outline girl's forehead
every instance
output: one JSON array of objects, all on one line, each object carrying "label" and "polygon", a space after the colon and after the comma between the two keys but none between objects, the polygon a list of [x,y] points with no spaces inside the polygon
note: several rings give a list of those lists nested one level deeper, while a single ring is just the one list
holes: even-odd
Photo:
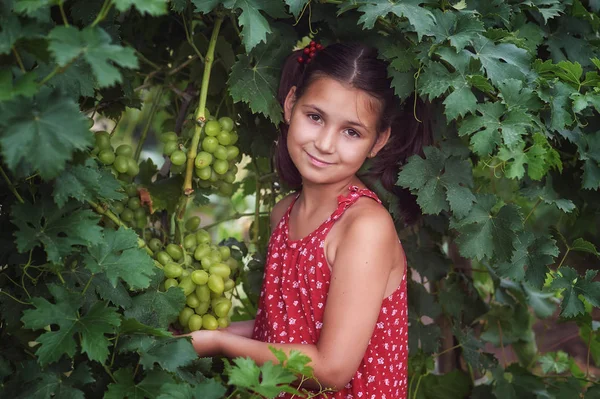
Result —
[{"label": "girl's forehead", "polygon": [[359,119],[362,124],[368,126],[376,126],[380,111],[380,101],[365,91],[340,82],[334,79],[327,77],[321,77],[311,82],[300,99],[301,104],[307,105],[314,104],[330,116],[342,119],[353,120]]}]

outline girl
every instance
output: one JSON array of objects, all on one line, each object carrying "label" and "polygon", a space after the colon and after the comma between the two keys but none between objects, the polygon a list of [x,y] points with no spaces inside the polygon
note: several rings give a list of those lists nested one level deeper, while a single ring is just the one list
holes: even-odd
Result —
[{"label": "girl", "polygon": [[[407,334],[406,259],[390,215],[374,193],[357,177],[357,173],[367,158],[372,158],[371,174],[381,179],[383,186],[393,190],[399,162],[418,150],[427,136],[411,114],[398,113],[400,108],[387,76],[387,65],[379,59],[374,49],[361,45],[334,44],[319,51],[310,58],[300,51],[291,55],[284,66],[279,91],[279,99],[283,106],[285,123],[279,136],[276,163],[281,180],[299,190],[276,203],[271,216],[272,232],[256,320],[234,323],[225,331],[199,331],[192,333],[194,347],[201,356],[221,354],[230,357],[250,357],[260,364],[276,360],[268,346],[287,351],[298,350],[310,357],[316,381],[307,382],[310,388],[330,388],[329,398],[397,399],[407,397]],[[279,397],[288,398],[293,396],[282,392]]]}]

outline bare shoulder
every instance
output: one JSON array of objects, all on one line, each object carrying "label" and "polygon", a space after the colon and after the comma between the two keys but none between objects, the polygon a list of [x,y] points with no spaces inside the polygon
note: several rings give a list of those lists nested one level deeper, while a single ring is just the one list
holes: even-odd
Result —
[{"label": "bare shoulder", "polygon": [[394,223],[391,216],[384,206],[369,198],[364,197],[357,200],[357,202],[347,210],[344,216],[340,221],[341,226],[346,233],[342,235],[350,234],[353,236],[357,236],[371,237],[388,242],[397,242],[398,238]]},{"label": "bare shoulder", "polygon": [[277,224],[281,219],[297,194],[298,193],[291,193],[276,203],[273,208],[271,212],[270,217],[271,230],[273,230]]}]

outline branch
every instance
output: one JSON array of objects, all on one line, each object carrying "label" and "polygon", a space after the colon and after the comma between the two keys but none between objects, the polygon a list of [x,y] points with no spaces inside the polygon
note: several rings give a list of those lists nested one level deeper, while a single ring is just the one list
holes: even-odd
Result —
[{"label": "branch", "polygon": [[1,165],[0,167],[0,173],[4,178],[9,187],[10,191],[14,194],[18,201],[22,204],[25,202],[14,186],[12,182],[5,172]]}]

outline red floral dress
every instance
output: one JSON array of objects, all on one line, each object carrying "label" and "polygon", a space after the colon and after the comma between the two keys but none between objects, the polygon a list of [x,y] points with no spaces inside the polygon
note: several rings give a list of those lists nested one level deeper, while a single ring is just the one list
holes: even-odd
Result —
[{"label": "red floral dress", "polygon": [[[338,207],[324,223],[306,237],[298,240],[290,240],[288,223],[291,210],[297,198],[293,201],[270,237],[263,284],[252,339],[270,343],[285,343],[316,344],[319,339],[331,276],[323,248],[325,239],[332,226],[350,206],[364,195],[380,202],[372,191],[351,186],[348,196],[338,196]],[[406,280],[406,271],[400,285],[392,294],[383,300],[376,326],[360,365],[350,382],[339,392],[319,395],[318,398],[371,399],[401,399],[407,396],[407,370],[408,338]],[[281,392],[279,398],[292,398],[291,394]]]}]

